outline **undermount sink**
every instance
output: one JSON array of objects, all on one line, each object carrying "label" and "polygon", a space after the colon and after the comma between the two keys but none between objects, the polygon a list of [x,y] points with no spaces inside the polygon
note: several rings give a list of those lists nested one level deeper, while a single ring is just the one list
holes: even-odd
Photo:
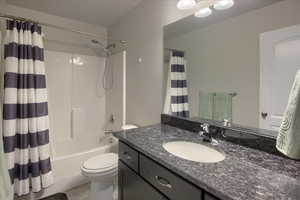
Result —
[{"label": "undermount sink", "polygon": [[204,163],[214,163],[222,161],[225,159],[225,155],[214,149],[200,144],[190,142],[182,141],[172,141],[174,142],[170,142],[163,144],[163,148],[170,153],[176,156],[187,160]]}]

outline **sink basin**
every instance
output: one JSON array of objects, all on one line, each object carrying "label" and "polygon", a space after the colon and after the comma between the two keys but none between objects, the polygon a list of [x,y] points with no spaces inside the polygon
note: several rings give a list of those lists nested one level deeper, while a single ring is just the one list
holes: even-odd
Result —
[{"label": "sink basin", "polygon": [[225,159],[225,155],[214,149],[200,144],[190,142],[180,141],[173,141],[175,142],[170,142],[163,144],[163,148],[170,153],[176,156],[187,160],[204,163],[214,163],[219,162]]}]

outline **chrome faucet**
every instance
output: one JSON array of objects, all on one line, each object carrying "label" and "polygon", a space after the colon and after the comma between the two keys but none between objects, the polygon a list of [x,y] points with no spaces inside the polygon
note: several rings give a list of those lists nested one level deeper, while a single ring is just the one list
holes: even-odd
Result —
[{"label": "chrome faucet", "polygon": [[201,137],[202,137],[204,142],[207,142],[213,145],[217,145],[220,143],[215,139],[213,138],[213,134],[210,125],[208,123],[204,123],[202,124],[201,125],[201,129],[202,129],[199,133]]},{"label": "chrome faucet", "polygon": [[206,123],[202,123],[204,124],[201,124],[202,131],[199,132],[200,136],[204,137],[203,138],[203,141],[206,142],[207,142],[211,143],[212,141],[212,135],[210,131],[210,125]]}]

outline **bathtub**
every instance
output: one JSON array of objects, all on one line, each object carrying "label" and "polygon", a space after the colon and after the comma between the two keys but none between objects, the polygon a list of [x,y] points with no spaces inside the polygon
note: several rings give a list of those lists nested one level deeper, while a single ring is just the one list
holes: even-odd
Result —
[{"label": "bathtub", "polygon": [[60,157],[54,157],[52,160],[52,165],[54,180],[54,184],[50,187],[46,189],[39,193],[33,193],[21,198],[27,200],[36,200],[56,193],[65,192],[68,190],[86,183],[88,183],[88,179],[83,176],[80,169],[83,162],[88,159],[94,156],[105,153],[112,152],[117,153],[118,149],[118,140],[112,136],[110,136],[103,141],[105,142],[101,142],[101,146],[90,150],[69,155]]}]

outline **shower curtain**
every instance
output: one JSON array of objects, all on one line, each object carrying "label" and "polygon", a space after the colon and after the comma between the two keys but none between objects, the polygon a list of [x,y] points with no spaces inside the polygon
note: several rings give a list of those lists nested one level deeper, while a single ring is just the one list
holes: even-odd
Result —
[{"label": "shower curtain", "polygon": [[170,114],[181,117],[189,117],[188,91],[186,76],[186,61],[184,57],[184,53],[185,52],[172,50],[170,54],[170,59],[168,76],[167,87],[165,102],[164,109],[164,113],[169,114]]},{"label": "shower curtain", "polygon": [[[10,183],[10,178],[8,172],[7,161],[4,152],[3,143],[2,136],[3,138],[2,131],[2,125],[0,125],[0,199],[7,200],[13,200],[14,197],[13,192],[13,188],[11,184]],[[3,74],[3,57],[2,34],[1,29],[2,31],[2,25],[0,20],[0,46],[1,44],[0,51],[0,74]],[[3,83],[3,76],[1,76],[0,79],[0,87],[1,85],[0,94],[0,101],[2,104],[3,100],[2,98],[3,96],[3,89],[2,91]],[[0,115],[0,121],[2,121],[2,115]],[[2,107],[0,107],[0,111],[2,114]]]},{"label": "shower curtain", "polygon": [[4,86],[3,121],[3,133],[4,149],[7,159],[10,178],[14,186],[15,193],[20,196],[27,194],[31,191],[36,192],[51,185],[53,181],[50,158],[49,143],[49,133],[48,110],[46,82],[44,60],[44,53],[41,26],[27,22],[20,22],[8,20],[7,24],[4,55],[5,63]]}]

